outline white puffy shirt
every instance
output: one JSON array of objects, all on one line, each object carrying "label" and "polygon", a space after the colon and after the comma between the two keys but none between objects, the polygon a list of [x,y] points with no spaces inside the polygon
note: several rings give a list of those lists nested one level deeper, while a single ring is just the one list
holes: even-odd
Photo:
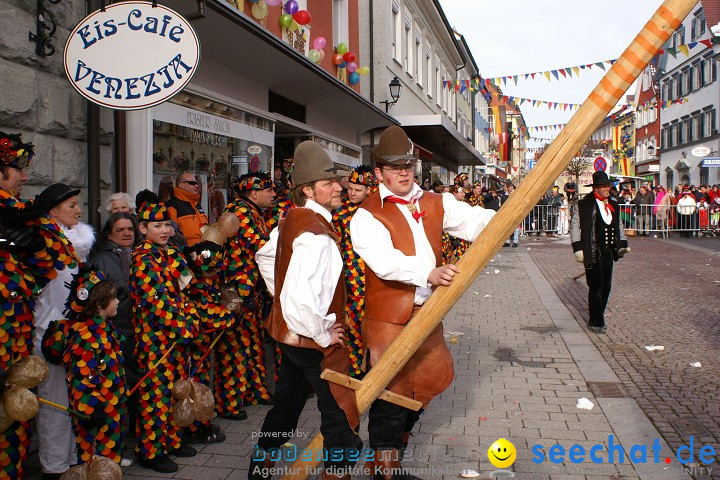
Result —
[{"label": "white puffy shirt", "polygon": [[[337,321],[334,313],[327,313],[333,298],[338,281],[342,271],[343,264],[340,252],[334,240],[328,235],[317,235],[306,231],[293,240],[293,252],[289,263],[280,297],[283,315],[288,328],[292,333],[311,338],[322,347],[328,347],[331,338],[327,330]],[[270,293],[275,296],[274,270],[278,235],[278,228],[271,230],[269,241],[256,253],[256,261]],[[328,210],[312,200],[307,200],[306,207],[321,215],[331,224],[332,216]]]},{"label": "white puffy shirt", "polygon": [[[354,249],[372,271],[381,279],[416,285],[414,304],[421,305],[429,298],[432,292],[428,279],[429,274],[435,267],[435,255],[424,231],[422,217],[418,223],[405,205],[395,204],[405,218],[413,234],[416,255],[407,256],[393,247],[390,233],[380,221],[374,218],[370,212],[362,207],[357,210],[350,223],[351,238]],[[452,194],[446,193],[442,195],[444,215],[443,220],[443,230],[451,235],[470,241],[474,240],[494,216],[495,211],[459,201]],[[423,210],[422,199],[422,190],[415,184],[413,190],[401,199],[408,200],[414,195],[419,194],[419,210]],[[378,193],[383,201],[392,194],[382,183]]]}]

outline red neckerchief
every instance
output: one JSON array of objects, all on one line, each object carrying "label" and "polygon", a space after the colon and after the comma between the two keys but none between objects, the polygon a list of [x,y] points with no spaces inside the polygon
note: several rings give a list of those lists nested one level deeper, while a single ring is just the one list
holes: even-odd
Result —
[{"label": "red neckerchief", "polygon": [[602,202],[605,208],[606,213],[610,214],[616,212],[611,204],[610,205],[608,199],[604,199],[601,197],[595,192],[593,192],[596,199]]},{"label": "red neckerchief", "polygon": [[392,195],[388,196],[383,200],[393,203],[404,205],[406,205],[408,209],[411,213],[412,217],[419,223],[420,219],[426,215],[426,211],[419,211],[416,205],[419,198],[419,193],[417,193],[409,200],[405,200],[399,197]]}]

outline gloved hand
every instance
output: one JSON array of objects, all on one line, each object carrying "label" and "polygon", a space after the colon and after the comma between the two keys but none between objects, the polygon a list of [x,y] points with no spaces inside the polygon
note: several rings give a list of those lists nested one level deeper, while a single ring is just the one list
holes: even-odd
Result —
[{"label": "gloved hand", "polygon": [[575,258],[578,263],[583,263],[584,261],[584,254],[582,250],[577,250],[579,251],[574,252]]},{"label": "gloved hand", "polygon": [[631,251],[631,248],[629,247],[625,247],[627,248],[620,248],[618,251],[618,256],[619,258],[623,258],[625,255]]},{"label": "gloved hand", "polygon": [[92,429],[92,427],[99,429],[103,425],[104,425],[107,420],[108,416],[104,411],[100,410],[100,405],[98,404],[95,409],[90,415],[88,420]]},{"label": "gloved hand", "polygon": [[0,248],[8,251],[12,253],[35,253],[45,248],[46,244],[37,227],[17,226],[4,226],[0,235]]}]

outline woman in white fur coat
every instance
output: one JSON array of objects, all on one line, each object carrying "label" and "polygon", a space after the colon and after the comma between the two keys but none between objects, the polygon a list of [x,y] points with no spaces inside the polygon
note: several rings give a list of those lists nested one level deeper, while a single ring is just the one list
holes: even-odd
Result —
[{"label": "woman in white fur coat", "polygon": [[[39,458],[44,473],[43,480],[58,479],[72,465],[77,464],[76,441],[70,418],[67,413],[42,404],[36,417],[39,442]],[[53,184],[38,195],[35,200],[35,204],[44,210],[57,223],[71,243],[79,259],[85,262],[96,238],[92,227],[79,221],[82,211],[79,204],[78,195],[80,191],[63,184]],[[37,299],[35,310],[34,354],[42,357],[41,342],[44,334],[50,322],[64,318],[64,310],[69,291],[67,287],[78,267],[63,269],[43,290]],[[43,398],[67,406],[68,396],[66,373],[63,367],[49,364],[50,376],[38,386],[38,394]]]}]

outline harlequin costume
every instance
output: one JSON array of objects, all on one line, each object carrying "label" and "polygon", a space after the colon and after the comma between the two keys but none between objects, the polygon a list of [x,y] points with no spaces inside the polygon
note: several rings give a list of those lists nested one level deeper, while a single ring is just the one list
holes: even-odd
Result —
[{"label": "harlequin costume", "polygon": [[265,210],[263,215],[266,225],[268,233],[274,228],[276,228],[280,219],[286,216],[290,209],[294,208],[294,204],[290,198],[290,190],[286,188],[283,188],[278,190],[272,206]]},{"label": "harlequin costume", "polygon": [[[365,281],[364,268],[364,263],[352,247],[350,236],[350,221],[360,204],[352,204],[347,197],[343,197],[341,207],[332,211],[332,222],[340,236],[340,248],[344,263],[345,283],[347,295],[347,302],[345,308],[345,316],[348,338],[347,346],[350,354],[350,377],[362,377],[362,351],[361,328],[364,304],[364,285]],[[371,188],[376,186],[376,179],[368,166],[360,166],[352,171],[349,177],[349,182]]]},{"label": "harlequin costume", "polygon": [[83,418],[73,415],[72,420],[77,442],[78,463],[88,463],[95,455],[104,456],[120,464],[123,449],[122,426],[125,413],[125,374],[119,336],[111,322],[97,314],[91,316],[83,313],[91,290],[106,279],[102,272],[84,264],[73,278],[66,306],[67,319],[52,322],[47,328],[42,343],[42,350],[45,357],[51,363],[64,366],[67,373],[69,404],[70,408],[90,418]]},{"label": "harlequin costume", "polygon": [[[200,331],[198,336],[189,347],[190,351],[190,370],[195,372],[193,379],[212,388],[210,372],[211,368],[211,359],[207,356],[202,363],[198,363],[211,346],[217,335],[233,326],[235,321],[233,314],[223,303],[220,279],[217,272],[224,266],[224,247],[213,242],[202,240],[193,246],[186,249],[186,256],[189,265],[195,276],[188,287],[187,295],[194,305],[194,309],[199,319]],[[209,421],[203,422],[196,421],[190,428],[193,440],[190,442],[214,443],[225,438],[220,432],[212,432]],[[219,378],[222,368],[216,364],[215,379],[216,383],[220,383]],[[216,393],[220,393],[223,387],[215,388]]]},{"label": "harlequin costume", "polygon": [[[31,354],[33,347],[33,311],[39,290],[57,275],[58,270],[75,266],[76,259],[65,237],[54,222],[30,202],[18,199],[14,193],[0,189],[0,306],[0,369],[6,370],[15,362]],[[6,430],[0,433],[0,478],[21,479],[24,473],[23,465],[30,442],[30,422],[14,422]],[[34,155],[33,144],[23,143],[20,135],[0,132],[0,164],[7,167],[21,169],[28,166]]]},{"label": "harlequin costume", "polygon": [[[262,325],[263,287],[254,254],[268,241],[268,230],[260,209],[248,199],[239,198],[226,206],[226,211],[235,214],[240,222],[240,228],[236,236],[227,239],[227,259],[223,272],[224,282],[236,288],[242,302],[241,313],[236,313],[236,322],[234,327],[228,330],[218,343],[218,364],[222,366],[216,386],[217,409],[220,415],[238,415],[244,404],[268,403],[271,399],[265,384],[266,367],[265,369],[264,331]],[[235,185],[238,191],[264,190],[273,186],[269,176],[263,174],[256,176],[247,176]]]},{"label": "harlequin costume", "polygon": [[[484,202],[483,198],[482,193],[479,195],[475,195],[471,190],[471,194],[466,194],[465,201],[472,206],[477,206],[484,207]],[[473,189],[477,187],[482,187],[481,182],[475,182],[473,185]]]},{"label": "harlequin costume", "polygon": [[[443,264],[455,264],[470,246],[471,242],[457,237],[445,232],[442,234],[442,252]],[[450,186],[450,194],[452,194],[456,191],[463,188],[464,183],[468,177],[465,173],[456,176],[454,185]]]},{"label": "harlequin costume", "polygon": [[[182,255],[171,247],[161,246],[147,240],[137,246],[133,252],[129,284],[130,295],[134,305],[134,328],[136,340],[135,354],[140,371],[146,371],[162,357],[174,343],[180,346],[189,342],[197,333],[196,319],[186,313],[186,300],[182,290],[190,280],[192,275]],[[177,379],[187,378],[186,362],[180,347],[174,349],[164,362],[156,367],[139,386],[139,414],[137,418],[137,452],[142,459],[153,460],[181,447],[180,429],[176,426],[171,414],[172,402],[172,389]],[[138,212],[138,222],[152,222],[169,221],[168,213],[163,204],[145,203]]]}]

